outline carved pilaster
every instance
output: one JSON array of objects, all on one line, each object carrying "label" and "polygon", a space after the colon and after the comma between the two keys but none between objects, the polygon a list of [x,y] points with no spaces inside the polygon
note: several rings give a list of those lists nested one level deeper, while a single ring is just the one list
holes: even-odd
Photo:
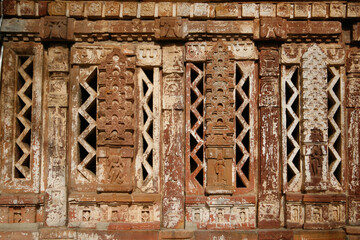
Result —
[{"label": "carved pilaster", "polygon": [[163,49],[163,78],[162,82],[163,104],[162,109],[163,127],[162,131],[163,143],[163,208],[163,226],[166,228],[184,228],[184,193],[185,189],[184,184],[184,150],[185,138],[184,133],[185,119],[184,110],[185,106],[184,95],[185,91],[184,80],[184,47],[172,46],[165,46]]},{"label": "carved pilaster", "polygon": [[62,226],[66,225],[67,209],[66,167],[67,157],[67,120],[68,98],[69,63],[69,51],[67,47],[62,45],[51,45],[48,50],[47,60],[48,86],[48,97],[47,101],[48,105],[48,132],[47,136],[48,142],[47,155],[49,160],[47,166],[48,170],[46,194],[47,193],[45,212],[46,210],[46,224],[49,226]]},{"label": "carved pilaster", "polygon": [[260,64],[259,68],[260,80],[260,89],[261,89],[259,102],[260,106],[260,170],[258,214],[258,224],[260,228],[274,228],[280,226],[280,192],[281,188],[280,167],[280,120],[279,97],[277,93],[279,92],[279,74],[280,70],[279,65],[279,53],[277,49],[265,48],[260,53]]}]

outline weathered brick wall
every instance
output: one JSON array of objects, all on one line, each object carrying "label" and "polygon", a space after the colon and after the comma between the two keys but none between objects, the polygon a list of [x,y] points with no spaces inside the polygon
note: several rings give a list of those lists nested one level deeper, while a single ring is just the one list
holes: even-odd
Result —
[{"label": "weathered brick wall", "polygon": [[2,55],[0,110],[0,239],[270,239],[360,239],[360,6],[356,1],[283,2],[206,2],[26,1],[4,0],[2,4],[3,18],[1,27]]}]

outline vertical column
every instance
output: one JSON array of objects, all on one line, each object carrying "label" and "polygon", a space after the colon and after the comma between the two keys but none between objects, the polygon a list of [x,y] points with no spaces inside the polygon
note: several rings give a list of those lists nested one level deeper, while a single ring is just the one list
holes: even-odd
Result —
[{"label": "vertical column", "polygon": [[259,228],[276,228],[280,227],[280,193],[281,189],[280,168],[280,128],[279,87],[279,53],[277,49],[267,48],[263,48],[260,53],[260,69],[259,73],[260,77],[260,126],[260,168],[258,210],[258,224]]},{"label": "vertical column", "polygon": [[348,125],[347,130],[347,146],[348,172],[349,212],[349,225],[360,225],[360,149],[360,49],[356,48],[352,48],[348,50],[347,59],[347,82],[346,97],[347,101],[346,105],[347,109]]},{"label": "vertical column", "polygon": [[48,96],[47,100],[48,106],[48,130],[47,134],[48,144],[47,148],[48,164],[48,170],[46,196],[46,225],[55,227],[65,226],[67,213],[67,198],[66,175],[67,137],[66,125],[67,121],[68,97],[68,90],[67,88],[69,76],[69,52],[66,46],[58,45],[51,45],[48,50],[47,61],[48,59],[48,83],[47,87]]},{"label": "vertical column", "polygon": [[302,119],[302,137],[301,141],[303,145],[303,151],[305,167],[305,190],[327,190],[328,173],[327,154],[328,130],[328,120],[327,113],[328,109],[327,90],[327,75],[326,56],[318,46],[315,44],[309,48],[302,57],[301,67],[302,67]]},{"label": "vertical column", "polygon": [[234,153],[234,143],[235,145],[234,135],[235,131],[234,126],[234,79],[234,68],[230,66],[230,53],[224,43],[220,42],[214,46],[207,60],[206,71],[207,76],[205,88],[205,126],[206,131],[205,136],[205,143],[207,167],[207,177],[206,192],[209,194],[232,194],[234,190],[232,179],[232,168]]},{"label": "vertical column", "polygon": [[185,104],[184,97],[185,92],[184,87],[184,47],[174,46],[165,46],[163,49],[163,76],[162,89],[163,103],[162,108],[163,128],[162,133],[163,143],[162,147],[163,151],[163,201],[163,227],[168,228],[184,228],[184,175],[185,125],[185,121],[184,108]]},{"label": "vertical column", "polygon": [[135,110],[136,106],[134,90],[135,86],[134,76],[135,70],[135,58],[125,54],[118,49],[114,49],[106,58],[104,62],[99,67],[99,80],[97,84],[98,91],[97,114],[96,122],[98,131],[96,141],[98,153],[96,169],[97,181],[97,191],[102,192],[132,192],[134,187],[134,162],[135,150],[134,146],[135,130]]}]

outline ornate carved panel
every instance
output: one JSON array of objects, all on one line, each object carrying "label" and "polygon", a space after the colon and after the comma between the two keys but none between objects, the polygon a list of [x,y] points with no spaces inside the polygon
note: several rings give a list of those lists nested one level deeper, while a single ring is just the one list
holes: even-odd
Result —
[{"label": "ornate carved panel", "polygon": [[[312,174],[319,174],[315,184],[319,190],[331,189],[333,191],[343,191],[344,183],[344,154],[345,144],[344,139],[345,119],[344,99],[345,93],[345,68],[338,64],[344,64],[343,51],[335,44],[320,44],[319,46],[299,44],[285,44],[282,48],[282,63],[282,98],[283,106],[282,110],[283,132],[283,144],[288,147],[283,149],[284,171],[284,187],[291,192],[299,192],[304,184],[306,189],[311,189],[310,184]],[[308,55],[313,51],[317,51],[316,58],[322,57],[318,60],[305,54],[305,47],[309,46]],[[313,76],[310,82],[311,86],[306,86],[309,76]],[[301,61],[309,60],[310,65],[302,63],[299,67]],[[313,82],[322,79],[322,84]],[[301,161],[304,154],[305,166]],[[307,70],[308,66],[313,66],[311,71]],[[309,146],[310,142],[315,142],[314,146]],[[305,179],[301,178],[305,170]],[[304,128],[316,130],[305,131]],[[317,64],[313,64],[317,61],[321,61]],[[317,104],[315,98],[319,100]]]},{"label": "ornate carved panel", "polygon": [[[221,203],[221,196],[217,197],[218,194],[239,195],[252,192],[255,180],[254,171],[256,159],[257,133],[256,108],[257,100],[256,91],[255,64],[251,61],[233,61],[244,56],[239,53],[243,50],[241,46],[252,46],[250,42],[224,42],[215,43],[203,42],[187,43],[187,63],[186,68],[187,86],[186,115],[187,121],[186,125],[187,131],[186,140],[187,144],[186,155],[187,164],[186,168],[187,214],[187,224],[195,223],[198,228],[207,228],[216,229],[251,228],[255,227],[255,222],[247,222],[243,224],[243,220],[237,218],[235,212],[242,209],[245,215],[252,219],[254,213],[245,214],[249,206],[253,206],[253,199],[242,200],[250,205],[243,205],[231,197],[230,203]],[[206,195],[212,195],[213,201],[204,206],[191,200],[191,196],[198,197],[203,196],[207,199]],[[257,54],[249,47],[246,59],[253,58]],[[231,201],[235,201],[235,207],[229,206]],[[202,49],[194,55],[195,49]]]}]

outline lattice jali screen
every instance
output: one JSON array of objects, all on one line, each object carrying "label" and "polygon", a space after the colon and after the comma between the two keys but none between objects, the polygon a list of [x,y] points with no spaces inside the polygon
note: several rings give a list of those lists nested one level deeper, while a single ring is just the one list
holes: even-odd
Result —
[{"label": "lattice jali screen", "polygon": [[14,191],[35,192],[39,192],[40,176],[40,170],[41,152],[40,148],[41,140],[41,124],[42,82],[43,48],[41,44],[25,43],[20,44],[4,44],[4,53],[7,57],[4,60],[4,70],[2,78],[2,96],[1,121],[3,125],[2,132],[3,140],[1,153],[2,159],[2,175],[3,191]]},{"label": "lattice jali screen", "polygon": [[[230,61],[225,63],[227,68],[232,68],[234,73],[233,78],[234,89],[231,96],[233,102],[232,113],[233,128],[235,132],[232,137],[234,142],[233,147],[232,175],[231,180],[235,195],[252,191],[254,187],[254,177],[255,161],[257,152],[256,147],[256,132],[257,128],[256,124],[257,106],[255,70],[255,63],[251,61]],[[187,84],[186,95],[187,99],[186,124],[186,142],[187,146],[186,150],[187,168],[186,167],[187,180],[186,184],[188,194],[195,195],[203,195],[206,189],[208,165],[204,155],[206,151],[205,146],[206,131],[205,116],[205,100],[207,81],[207,75],[205,63],[205,59],[198,61],[189,61],[186,65],[186,72]],[[220,94],[217,98],[221,99]]]},{"label": "lattice jali screen", "polygon": [[139,96],[140,99],[138,127],[139,134],[138,149],[135,166],[136,170],[137,185],[143,192],[154,193],[158,192],[159,188],[159,155],[160,133],[160,121],[159,123],[160,115],[160,97],[160,88],[159,83],[160,81],[159,68],[153,68],[149,69],[137,68],[138,72],[137,76],[138,80]]},{"label": "lattice jali screen", "polygon": [[[305,152],[303,144],[304,141],[326,142],[326,146],[322,147],[321,154],[326,161],[323,166],[325,172],[322,177],[322,190],[339,191],[343,191],[344,183],[344,150],[345,146],[344,137],[345,112],[344,105],[344,84],[345,74],[344,63],[341,59],[335,62],[335,53],[340,55],[337,50],[338,46],[320,44],[320,48],[314,45],[312,51],[317,51],[324,55],[324,60],[312,59],[309,63],[303,64],[305,51],[312,45],[300,44],[285,44],[282,48],[281,85],[282,117],[282,136],[283,151],[282,149],[284,189],[288,192],[297,192],[302,191],[306,180],[304,176],[304,171],[308,171],[308,175],[317,172],[312,168],[316,165],[311,165],[303,159]],[[319,120],[319,115],[306,112],[307,116],[313,116],[314,123],[309,122],[306,118],[307,123],[300,123],[304,117],[304,99],[319,99],[308,92],[314,87],[308,87],[302,78],[309,75],[303,69],[309,65],[317,68],[316,61],[324,65],[324,89],[321,88],[321,95],[324,99],[322,104],[326,108],[325,115],[327,120]],[[323,136],[316,137],[316,125],[320,121],[325,130]],[[305,126],[315,126],[311,134],[303,129]],[[313,76],[317,78],[320,76]]]},{"label": "lattice jali screen", "polygon": [[97,105],[97,97],[98,93],[97,88],[98,68],[94,66],[87,68],[80,68],[79,71],[78,82],[73,84],[73,113],[72,138],[73,140],[71,148],[73,158],[76,163],[72,168],[72,175],[75,181],[81,185],[85,186],[96,182],[96,127]]}]

